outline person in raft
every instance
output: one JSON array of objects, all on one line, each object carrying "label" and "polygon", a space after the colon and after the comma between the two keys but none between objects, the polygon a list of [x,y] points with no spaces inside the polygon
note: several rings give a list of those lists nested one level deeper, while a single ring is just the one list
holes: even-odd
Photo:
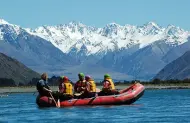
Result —
[{"label": "person in raft", "polygon": [[85,75],[83,73],[79,73],[78,75],[79,79],[75,84],[74,89],[75,93],[84,93],[84,92],[86,89],[86,84]]},{"label": "person in raft", "polygon": [[103,85],[102,91],[97,95],[101,96],[106,95],[112,95],[120,93],[119,92],[115,90],[115,86],[113,81],[110,75],[109,74],[105,74],[104,76]]},{"label": "person in raft", "polygon": [[41,80],[38,81],[36,87],[39,93],[39,96],[46,96],[50,97],[50,93],[52,93],[52,90],[51,92],[49,85],[48,87],[48,83],[47,79],[48,81],[48,77],[47,73],[43,73],[41,76]]},{"label": "person in raft", "polygon": [[90,98],[95,96],[96,94],[96,86],[95,81],[90,77],[92,76],[87,75],[85,76],[86,84],[87,88],[86,86],[86,92],[85,92],[87,97]]},{"label": "person in raft", "polygon": [[68,78],[69,77],[63,76],[61,76],[60,79],[59,89],[60,97],[59,95],[60,100],[68,100],[72,98],[73,98],[73,87],[71,83]]}]

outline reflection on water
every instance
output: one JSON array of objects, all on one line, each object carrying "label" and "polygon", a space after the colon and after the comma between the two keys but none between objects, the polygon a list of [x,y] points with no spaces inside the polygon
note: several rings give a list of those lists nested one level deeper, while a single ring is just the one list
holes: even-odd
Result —
[{"label": "reflection on water", "polygon": [[56,122],[56,123],[60,122],[75,123],[75,122],[80,123],[86,123],[90,122],[95,123],[121,122],[121,123],[132,122],[145,122],[143,123],[152,122],[190,122],[189,115],[190,117],[190,90],[146,90],[144,95],[138,101],[131,105],[113,106],[114,105],[108,106],[86,106],[76,107],[54,108],[39,108],[35,103],[35,97],[33,93],[21,94],[10,94],[9,96],[1,97],[0,100],[0,122],[8,122],[12,123],[17,122]]}]

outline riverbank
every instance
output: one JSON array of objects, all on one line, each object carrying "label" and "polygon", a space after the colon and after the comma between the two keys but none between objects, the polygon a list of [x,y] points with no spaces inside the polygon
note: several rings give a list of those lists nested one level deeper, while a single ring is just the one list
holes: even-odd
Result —
[{"label": "riverbank", "polygon": [[[35,93],[36,91],[36,87],[34,86],[28,86],[24,87],[0,87],[0,94],[9,93]],[[190,89],[190,84],[184,85],[177,85],[173,84],[169,85],[155,85],[149,84],[151,85],[146,84],[148,85],[144,85],[146,89]],[[131,85],[117,85],[116,88],[119,89],[123,89],[128,87]],[[57,91],[58,89],[58,87],[56,86],[51,86],[51,88],[53,91]],[[97,86],[97,88],[101,88],[103,86]]]}]

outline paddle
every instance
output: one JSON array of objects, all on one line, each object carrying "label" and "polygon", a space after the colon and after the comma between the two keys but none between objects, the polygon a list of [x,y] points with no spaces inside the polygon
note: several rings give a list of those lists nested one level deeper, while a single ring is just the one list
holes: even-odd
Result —
[{"label": "paddle", "polygon": [[[97,97],[99,96],[96,96],[97,94],[93,97],[92,98],[89,102],[88,105],[92,103],[96,98]],[[73,95],[77,96],[81,96],[79,95],[83,94],[83,92],[79,93],[76,93]],[[96,88],[96,93],[99,93],[100,91],[100,89],[98,88]],[[76,99],[75,104],[77,101]],[[74,105],[74,104],[73,103],[73,105]]]},{"label": "paddle", "polygon": [[98,96],[97,93],[99,93],[101,90],[98,88],[96,88],[96,95],[93,97],[92,98],[88,103],[89,106]]},{"label": "paddle", "polygon": [[57,103],[58,107],[60,107],[60,100],[59,98]]},{"label": "paddle", "polygon": [[78,96],[79,96],[83,93],[76,93],[73,95]]},{"label": "paddle", "polygon": [[93,97],[92,98],[88,103],[89,106],[98,96],[96,92],[96,95]]},{"label": "paddle", "polygon": [[60,106],[60,102],[58,98],[58,102],[57,104],[54,98],[51,93],[50,91],[49,93],[50,95],[56,105],[57,108],[61,107]]}]

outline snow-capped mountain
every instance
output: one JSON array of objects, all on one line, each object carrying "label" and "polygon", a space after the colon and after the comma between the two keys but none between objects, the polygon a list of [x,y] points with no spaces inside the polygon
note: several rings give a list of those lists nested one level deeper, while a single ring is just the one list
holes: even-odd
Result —
[{"label": "snow-capped mountain", "polygon": [[58,65],[60,70],[60,66],[67,65],[71,65],[76,64],[78,63],[73,59],[64,53],[49,42],[44,39],[34,35],[29,34],[27,31],[19,26],[11,24],[3,20],[0,20],[0,52],[7,54],[7,55],[17,59],[26,65],[34,69],[39,71],[40,69],[40,72],[48,68],[49,69],[53,67],[56,68]]},{"label": "snow-capped mountain", "polygon": [[161,27],[154,23],[155,22],[150,22],[142,26],[135,26],[129,25],[121,26],[117,24],[113,23],[111,23],[107,25],[103,28],[99,28],[91,27],[85,25],[81,23],[71,22],[72,23],[62,25],[54,26],[43,26],[38,28],[34,30],[28,29],[28,32],[34,35],[36,35],[49,41],[58,48],[65,53],[69,53],[74,47],[76,51],[77,52],[81,52],[80,51],[85,45],[86,51],[85,55],[90,55],[100,53],[106,53],[106,52],[111,50],[112,51],[124,48],[126,49],[138,44],[140,49],[158,40],[166,40],[166,43],[173,45],[177,45],[181,44],[185,42],[190,33],[179,28],[174,26],[170,25],[166,28]]},{"label": "snow-capped mountain", "polygon": [[[16,25],[10,24],[4,20],[0,20],[0,40],[8,41],[15,46],[13,47],[19,48],[19,46],[23,47],[24,42],[34,42],[31,44],[27,43],[27,47],[34,47],[38,46],[39,40],[43,42],[44,46],[40,45],[47,48],[44,53],[49,54],[53,54],[51,50],[46,47],[46,45],[56,48],[59,53],[62,51],[63,56],[73,60],[76,65],[78,60],[82,66],[89,65],[96,65],[103,68],[108,68],[117,72],[131,75],[137,78],[149,79],[155,75],[159,71],[167,64],[171,62],[170,58],[177,47],[188,44],[188,37],[190,36],[190,32],[184,30],[178,27],[171,25],[166,26],[168,27],[162,27],[157,24],[153,22],[150,22],[141,26],[127,25],[122,26],[115,23],[111,23],[102,28],[98,28],[85,25],[79,22],[71,22],[68,24],[63,24],[55,26],[42,26],[35,29],[26,28],[24,29]],[[19,43],[18,36],[20,36],[20,32],[25,40],[23,40],[23,44]],[[33,37],[32,39],[28,39],[27,37]],[[59,56],[54,56],[52,57],[56,58]],[[174,61],[175,58],[172,57]],[[25,59],[23,57],[23,62]]]},{"label": "snow-capped mountain", "polygon": [[[96,63],[101,66],[114,69],[114,70],[127,73],[134,76],[138,76],[142,78],[149,78],[153,76],[169,62],[162,60],[168,51],[183,43],[187,42],[187,38],[190,36],[190,32],[184,30],[178,27],[172,26],[174,25],[169,25],[165,28],[160,26],[153,22],[150,22],[141,26],[127,25],[122,26],[118,24],[114,23],[107,24],[105,27],[101,28],[90,27],[83,24],[75,22],[70,22],[72,23],[62,25],[54,26],[46,26],[40,27],[34,30],[29,30],[28,32],[34,35],[36,35],[49,41],[56,47],[60,49],[62,52],[67,54],[75,58],[84,64],[89,61],[89,56],[91,57],[90,62],[94,59],[92,63]],[[149,49],[147,52],[143,53],[144,49]],[[154,43],[158,41],[160,43]],[[151,60],[152,57],[155,60]],[[156,66],[155,64],[160,64]]]}]

